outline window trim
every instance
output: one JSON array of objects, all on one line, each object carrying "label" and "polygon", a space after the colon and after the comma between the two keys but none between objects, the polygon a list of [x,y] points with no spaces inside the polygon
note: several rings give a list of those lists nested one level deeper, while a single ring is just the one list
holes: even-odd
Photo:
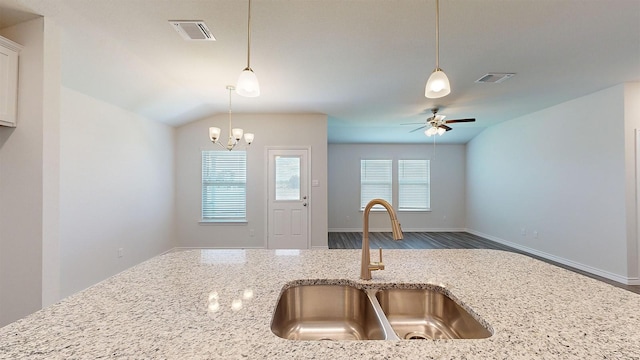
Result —
[{"label": "window trim", "polygon": [[[359,212],[364,212],[364,208],[362,205],[362,160],[382,160],[391,161],[391,199],[390,203],[397,212],[414,213],[425,213],[432,212],[432,195],[431,188],[432,190],[431,171],[431,160],[427,158],[398,158],[395,157],[391,158],[360,158],[360,179],[359,183],[360,189],[360,197],[359,199],[361,207],[359,208]],[[424,208],[424,209],[410,208],[401,209],[399,205],[400,197],[399,170],[399,160],[413,160],[426,161],[428,174],[429,177],[427,181],[428,191],[427,197],[429,201],[428,207]],[[381,206],[376,205],[370,210],[373,212],[382,212],[387,211]]]},{"label": "window trim", "polygon": [[[397,163],[396,171],[397,177],[396,176],[397,186],[398,200],[397,207],[398,211],[407,212],[423,212],[430,211],[431,207],[431,165],[429,159],[397,159],[396,163]],[[401,195],[401,188],[403,184],[406,185],[426,185],[426,197],[427,203],[424,208],[414,208],[404,207],[404,209],[400,203],[402,198]],[[400,163],[405,161],[409,162],[414,161],[418,161],[423,162],[426,166],[426,181],[419,182],[415,181],[405,181],[401,183],[400,176]]]},{"label": "window trim", "polygon": [[[362,175],[363,161],[382,161],[390,163],[389,172],[389,180],[388,185],[390,186],[389,199],[382,197],[377,198],[382,198],[392,204],[394,200],[394,184],[393,177],[394,161],[393,159],[385,158],[374,159],[368,158],[370,159],[360,159],[360,178],[359,182],[360,190],[360,211],[364,211],[366,205],[363,201],[363,180]],[[371,210],[374,211],[381,211],[385,210],[382,205],[374,205]],[[386,182],[379,182],[379,184],[386,185]]]}]

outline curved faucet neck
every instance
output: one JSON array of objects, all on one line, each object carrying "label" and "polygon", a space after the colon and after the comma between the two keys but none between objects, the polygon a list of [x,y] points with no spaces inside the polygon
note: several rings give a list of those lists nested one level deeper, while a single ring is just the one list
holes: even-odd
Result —
[{"label": "curved faucet neck", "polygon": [[[371,264],[370,260],[369,241],[369,215],[372,208],[376,205],[380,205],[384,207],[388,213],[392,224],[392,231],[394,240],[401,240],[403,237],[401,227],[393,207],[386,201],[382,199],[373,199],[364,207],[363,224],[362,253],[361,272],[361,279],[367,280],[371,279],[371,270],[384,270],[384,265],[381,259],[379,263]],[[382,257],[382,253],[380,251],[380,257]]]},{"label": "curved faucet neck", "polygon": [[380,199],[373,199],[365,206],[364,211],[364,217],[363,234],[368,240],[369,228],[369,216],[370,212],[375,205],[381,205],[385,208],[389,215],[392,222],[397,219],[396,213],[393,208],[386,200]]}]

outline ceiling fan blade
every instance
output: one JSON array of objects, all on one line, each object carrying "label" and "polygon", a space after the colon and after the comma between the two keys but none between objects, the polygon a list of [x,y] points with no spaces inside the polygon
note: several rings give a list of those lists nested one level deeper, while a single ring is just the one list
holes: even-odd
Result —
[{"label": "ceiling fan blade", "polygon": [[453,130],[452,129],[452,128],[446,125],[443,124],[438,127],[441,128],[442,128],[446,130],[447,131]]},{"label": "ceiling fan blade", "polygon": [[460,119],[448,120],[444,122],[446,123],[455,123],[470,122],[474,122],[477,120],[474,118],[469,118],[465,119]]},{"label": "ceiling fan blade", "polygon": [[413,130],[409,131],[411,133],[425,128],[427,126],[425,125],[422,126],[417,128]]}]

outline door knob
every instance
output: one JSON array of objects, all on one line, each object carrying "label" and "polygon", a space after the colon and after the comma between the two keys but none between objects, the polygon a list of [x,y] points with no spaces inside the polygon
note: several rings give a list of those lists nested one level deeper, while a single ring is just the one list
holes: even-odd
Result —
[{"label": "door knob", "polygon": [[303,203],[302,205],[306,207],[307,205],[307,203]]}]

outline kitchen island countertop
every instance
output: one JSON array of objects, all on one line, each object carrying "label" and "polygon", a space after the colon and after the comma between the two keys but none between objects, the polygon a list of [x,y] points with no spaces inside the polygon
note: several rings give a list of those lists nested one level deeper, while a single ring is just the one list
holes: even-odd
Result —
[{"label": "kitchen island countertop", "polygon": [[[54,359],[115,358],[166,359],[436,359],[640,359],[640,295],[607,284],[519,254],[493,250],[384,250],[386,270],[373,272],[371,281],[359,280],[361,250],[249,250],[197,250],[175,251],[153,258],[59,302],[0,329],[0,359]],[[427,284],[441,285],[491,327],[494,333],[488,339],[466,340],[332,341],[298,341],[279,338],[270,331],[271,318],[283,286],[297,282],[346,283],[361,287],[389,284],[416,286]]]}]

